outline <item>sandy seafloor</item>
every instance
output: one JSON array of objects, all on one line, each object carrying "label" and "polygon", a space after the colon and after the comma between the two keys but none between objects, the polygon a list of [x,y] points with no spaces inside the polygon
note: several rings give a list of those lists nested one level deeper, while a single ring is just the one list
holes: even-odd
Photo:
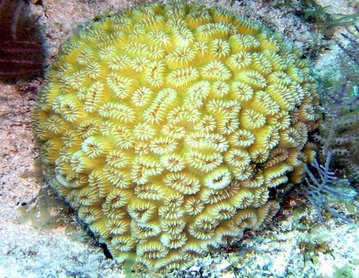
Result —
[{"label": "sandy seafloor", "polygon": [[[123,277],[121,266],[113,260],[106,258],[103,250],[76,220],[74,212],[55,196],[51,189],[45,186],[39,165],[38,156],[31,127],[31,110],[36,100],[36,92],[43,79],[38,78],[29,82],[19,82],[13,85],[0,84],[0,278],[33,277]],[[245,239],[234,247],[213,252],[203,259],[193,262],[193,266],[189,269],[168,274],[169,277],[359,277],[359,255],[358,202],[345,206],[339,203],[333,203],[339,212],[350,214],[354,224],[346,224],[328,214],[326,223],[319,223],[315,218],[315,211],[302,200],[291,200],[290,206],[281,213],[265,231],[246,233]],[[137,4],[133,1],[117,0],[104,1],[100,0],[43,0],[41,5],[32,5],[33,12],[40,16],[40,23],[44,32],[48,64],[52,61],[56,55],[59,45],[89,19],[101,13],[112,13],[128,5]],[[312,47],[314,36],[309,26],[294,15],[273,9],[256,1],[204,1],[225,6],[233,5],[231,9],[246,15],[252,15],[293,41],[300,47]],[[319,73],[324,74],[331,67],[337,64],[337,50],[333,49],[324,52],[317,56],[314,63]],[[343,0],[323,1],[319,2],[324,6],[331,4],[336,12],[352,13],[351,2]]]}]

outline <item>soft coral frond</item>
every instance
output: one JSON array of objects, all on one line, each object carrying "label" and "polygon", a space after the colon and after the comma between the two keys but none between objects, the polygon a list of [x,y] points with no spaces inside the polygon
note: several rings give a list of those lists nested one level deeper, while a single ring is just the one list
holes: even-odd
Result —
[{"label": "soft coral frond", "polygon": [[355,63],[359,66],[359,28],[356,24],[351,28],[346,28],[345,32],[341,33],[343,40],[336,40],[337,45],[338,45],[343,52]]},{"label": "soft coral frond", "polygon": [[332,155],[329,151],[324,165],[320,165],[316,159],[312,166],[317,171],[316,175],[311,171],[307,165],[305,165],[305,169],[307,174],[305,181],[306,184],[301,186],[302,191],[310,203],[315,209],[318,215],[319,220],[323,223],[324,219],[322,215],[322,211],[326,210],[334,216],[346,222],[351,223],[351,221],[346,217],[340,214],[333,208],[329,206],[328,201],[328,196],[349,201],[353,200],[356,195],[356,191],[349,185],[349,181],[345,179],[339,179],[334,173],[330,171],[330,164]]},{"label": "soft coral frond", "polygon": [[345,82],[341,87],[336,90],[328,90],[323,94],[322,101],[322,105],[324,113],[323,121],[319,129],[319,133],[314,135],[314,137],[321,146],[319,153],[319,157],[324,160],[329,152],[333,154],[333,162],[337,168],[344,168],[347,176],[352,180],[359,181],[359,150],[358,146],[359,142],[359,103],[358,84],[357,83]]}]

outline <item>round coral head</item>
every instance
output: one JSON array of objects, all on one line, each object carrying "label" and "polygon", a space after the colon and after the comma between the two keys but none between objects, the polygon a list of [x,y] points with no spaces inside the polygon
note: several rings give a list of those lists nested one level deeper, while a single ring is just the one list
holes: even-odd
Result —
[{"label": "round coral head", "polygon": [[315,127],[317,98],[307,64],[298,50],[254,22],[217,7],[209,7],[193,4],[154,4],[125,11],[91,24],[64,44],[57,59],[49,70],[34,112],[34,129],[40,145],[41,157],[49,183],[78,211],[79,216],[101,240],[107,244],[112,254],[121,260],[134,262],[134,271],[163,271],[188,265],[193,259],[206,253],[210,247],[218,247],[240,237],[246,228],[257,229],[272,218],[278,204],[269,198],[269,189],[288,182],[291,175],[293,182],[300,181],[308,153],[312,158],[314,150],[307,146],[308,133]]}]

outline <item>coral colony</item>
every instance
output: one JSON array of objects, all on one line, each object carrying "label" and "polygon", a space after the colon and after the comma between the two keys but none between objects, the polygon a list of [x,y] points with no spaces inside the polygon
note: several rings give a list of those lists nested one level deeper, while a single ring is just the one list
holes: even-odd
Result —
[{"label": "coral colony", "polygon": [[314,161],[315,145],[308,142],[308,134],[317,127],[318,117],[316,110],[318,103],[314,81],[310,75],[307,63],[300,52],[256,23],[217,7],[210,8],[194,4],[152,4],[125,11],[94,23],[64,44],[56,61],[48,72],[34,112],[34,129],[41,146],[41,157],[49,183],[77,210],[79,216],[119,260],[130,262],[134,271],[166,271],[188,265],[195,258],[241,237],[245,229],[257,229],[265,225],[278,210],[278,202],[269,197],[269,191],[282,184],[301,181],[306,163]]}]

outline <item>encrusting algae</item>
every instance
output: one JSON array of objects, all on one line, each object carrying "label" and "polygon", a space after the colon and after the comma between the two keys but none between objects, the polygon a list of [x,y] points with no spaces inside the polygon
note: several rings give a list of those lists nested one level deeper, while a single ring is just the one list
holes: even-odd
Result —
[{"label": "encrusting algae", "polygon": [[300,51],[290,46],[279,37],[254,22],[223,9],[195,4],[172,4],[141,6],[103,19],[90,25],[63,45],[57,60],[49,70],[33,114],[34,129],[40,145],[41,157],[48,182],[78,211],[78,215],[108,247],[114,257],[122,261],[130,261],[134,272],[165,271],[189,265],[194,258],[204,255],[210,248],[216,248],[241,237],[245,229],[257,229],[270,220],[279,207],[277,201],[269,199],[269,190],[287,182],[299,182],[303,176],[304,164],[311,161],[315,155],[315,146],[308,142],[308,133],[316,128],[319,116],[316,112],[318,100],[306,60],[302,59]]}]

